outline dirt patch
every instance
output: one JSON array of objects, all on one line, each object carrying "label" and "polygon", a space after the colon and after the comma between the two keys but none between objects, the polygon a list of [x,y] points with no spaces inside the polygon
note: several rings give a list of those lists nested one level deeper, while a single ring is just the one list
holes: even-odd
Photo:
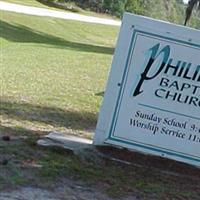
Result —
[{"label": "dirt patch", "polygon": [[[115,199],[111,198],[106,195],[101,193],[101,192],[94,188],[86,186],[82,183],[78,183],[70,180],[66,181],[66,179],[62,186],[57,187],[53,188],[50,190],[33,187],[22,187],[16,190],[9,191],[0,193],[0,199],[3,200],[37,200],[35,199],[42,200],[113,200]],[[136,197],[132,196],[130,197],[123,198],[120,200],[140,200]]]},{"label": "dirt patch", "polygon": [[[137,152],[131,152],[127,150],[110,147],[100,147],[96,148],[92,146],[85,149],[81,149],[75,153],[62,148],[52,147],[40,147],[36,145],[39,133],[32,132],[28,133],[21,129],[19,133],[13,134],[9,141],[0,140],[0,200],[21,200],[42,199],[47,200],[51,199],[60,200],[111,200],[115,199],[130,200],[167,200],[171,199],[178,200],[199,200],[200,192],[200,170],[189,165],[158,157],[141,154]],[[6,164],[5,159],[9,161]]]},{"label": "dirt patch", "polygon": [[113,147],[107,146],[101,146],[97,147],[98,150],[99,151],[105,155],[105,157],[116,160],[116,161],[130,165],[135,165],[143,167],[156,169],[161,172],[177,176],[187,177],[191,177],[191,178],[200,180],[200,168],[196,167],[183,163],[164,158],[161,157],[144,154],[137,152],[130,151],[126,149],[121,149]]},{"label": "dirt patch", "polygon": [[43,190],[35,188],[28,187],[26,188],[21,188],[21,189],[8,192],[4,192],[0,193],[0,199],[3,200],[33,200],[38,199],[51,200],[55,200],[57,199],[54,193],[46,190]]}]

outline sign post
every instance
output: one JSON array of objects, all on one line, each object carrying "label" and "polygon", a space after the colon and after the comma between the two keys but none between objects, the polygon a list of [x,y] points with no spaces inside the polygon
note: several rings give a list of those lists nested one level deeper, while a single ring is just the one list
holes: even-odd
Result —
[{"label": "sign post", "polygon": [[161,156],[173,159],[195,165],[200,166],[200,31],[179,26],[147,18],[125,13],[122,24],[116,49],[101,111],[99,117],[94,140],[94,145],[99,145],[106,143],[115,145],[143,152]]}]

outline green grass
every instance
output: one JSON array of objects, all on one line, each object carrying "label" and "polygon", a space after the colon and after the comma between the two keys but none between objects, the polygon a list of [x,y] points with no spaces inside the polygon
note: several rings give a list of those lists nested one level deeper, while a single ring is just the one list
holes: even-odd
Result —
[{"label": "green grass", "polygon": [[39,130],[57,130],[75,133],[77,131],[82,132],[86,130],[94,129],[96,122],[96,116],[103,98],[97,94],[104,90],[109,67],[111,63],[118,28],[113,27],[60,20],[52,18],[43,18],[10,13],[6,12],[2,12],[1,27],[1,70],[0,74],[1,86],[1,107],[4,124]]},{"label": "green grass", "polygon": [[0,0],[2,1],[10,3],[14,3],[23,5],[32,6],[40,7],[44,8],[48,8],[48,6],[46,6],[43,4],[42,4],[35,0],[24,0],[26,1],[22,0]]}]

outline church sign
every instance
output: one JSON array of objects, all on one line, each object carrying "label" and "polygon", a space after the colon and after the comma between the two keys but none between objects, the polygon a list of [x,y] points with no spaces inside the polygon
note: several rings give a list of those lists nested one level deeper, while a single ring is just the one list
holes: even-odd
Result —
[{"label": "church sign", "polygon": [[108,82],[97,126],[94,140],[94,144],[99,145],[104,143],[111,144],[143,152],[161,156],[173,159],[195,165],[200,167],[200,31],[142,17],[126,13],[124,16]]}]

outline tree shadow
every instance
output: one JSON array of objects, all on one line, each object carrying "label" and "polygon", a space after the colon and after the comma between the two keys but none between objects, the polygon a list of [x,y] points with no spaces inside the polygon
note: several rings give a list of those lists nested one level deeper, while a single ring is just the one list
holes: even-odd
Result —
[{"label": "tree shadow", "polygon": [[37,131],[35,130],[30,130],[25,128],[14,126],[15,127],[11,127],[0,125],[0,136],[7,135],[16,136],[20,136],[39,137],[39,136],[48,134],[50,132],[38,130]]},{"label": "tree shadow", "polygon": [[105,92],[103,90],[102,92],[96,93],[94,94],[97,96],[105,97],[104,96]]},{"label": "tree shadow", "polygon": [[57,37],[37,31],[34,30],[28,27],[21,25],[14,25],[1,20],[0,21],[0,37],[13,42],[28,43],[32,43],[45,44],[50,45],[56,48],[60,48],[69,49],[77,51],[91,52],[96,53],[106,54],[110,54],[112,55],[114,51],[114,48],[102,46],[98,46],[89,44],[79,43],[65,40],[61,38]]},{"label": "tree shadow", "polygon": [[24,120],[34,122],[38,122],[43,123],[47,125],[51,125],[54,127],[64,127],[69,129],[80,130],[90,130],[94,128],[96,124],[97,119],[97,115],[94,113],[83,111],[66,110],[59,108],[42,106],[38,105],[34,105],[29,103],[24,103],[12,102],[0,99],[0,111],[1,115],[4,115],[17,120]]}]

